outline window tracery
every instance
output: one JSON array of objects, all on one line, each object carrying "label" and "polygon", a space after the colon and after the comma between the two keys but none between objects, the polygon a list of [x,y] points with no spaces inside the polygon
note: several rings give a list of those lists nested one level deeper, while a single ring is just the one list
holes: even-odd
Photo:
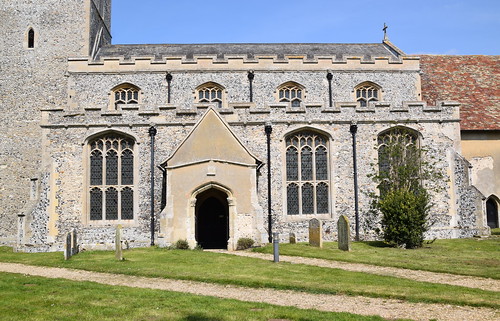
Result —
[{"label": "window tracery", "polygon": [[328,143],[325,137],[317,133],[309,131],[304,131],[290,135],[286,139],[286,157],[287,215],[329,214],[329,192]]},{"label": "window tracery", "polygon": [[90,153],[89,184],[89,215],[90,221],[115,220],[133,220],[134,194],[134,140],[115,134],[109,134],[94,139],[89,142]]},{"label": "window tracery", "polygon": [[359,102],[361,107],[365,107],[368,106],[369,102],[379,101],[380,97],[380,92],[381,90],[379,86],[373,83],[369,82],[365,82],[357,86],[355,90],[356,92],[356,101],[358,101]]},{"label": "window tracery", "polygon": [[291,82],[289,82],[282,85],[278,88],[278,98],[279,102],[285,102],[289,103],[291,107],[300,107],[303,99],[303,87],[298,84]]},{"label": "window tracery", "polygon": [[218,108],[222,108],[223,104],[224,89],[219,85],[215,83],[210,82],[203,85],[197,88],[197,99],[198,103],[211,103],[215,104]]},{"label": "window tracery", "polygon": [[114,102],[115,108],[117,104],[138,104],[139,102],[139,88],[129,84],[125,84],[118,87],[113,90],[114,94]]}]

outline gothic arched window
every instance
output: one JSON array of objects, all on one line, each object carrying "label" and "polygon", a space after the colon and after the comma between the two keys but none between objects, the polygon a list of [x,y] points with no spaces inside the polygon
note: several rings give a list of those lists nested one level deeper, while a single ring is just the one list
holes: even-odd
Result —
[{"label": "gothic arched window", "polygon": [[278,89],[278,102],[284,102],[289,103],[291,107],[300,107],[303,100],[304,92],[304,87],[294,82],[288,82],[281,85]]},{"label": "gothic arched window", "polygon": [[28,32],[27,40],[28,44],[28,48],[34,48],[35,40],[35,33],[33,29],[31,27]]},{"label": "gothic arched window", "polygon": [[287,215],[312,214],[329,214],[329,177],[328,154],[328,141],[326,137],[317,133],[310,131],[297,132],[286,137],[286,173]]},{"label": "gothic arched window", "polygon": [[377,141],[378,143],[378,158],[379,176],[381,182],[379,186],[380,192],[383,193],[391,187],[397,188],[404,187],[412,189],[416,189],[420,184],[421,153],[419,143],[419,136],[417,132],[408,128],[400,127],[396,127],[385,131],[378,135]]},{"label": "gothic arched window", "polygon": [[140,89],[136,86],[128,83],[124,83],[112,89],[113,105],[116,110],[117,104],[140,104]]},{"label": "gothic arched window", "polygon": [[224,103],[224,88],[216,83],[211,82],[203,84],[196,89],[197,95],[197,103],[211,103],[215,104],[218,108],[222,108]]},{"label": "gothic arched window", "polygon": [[89,215],[90,221],[115,220],[133,220],[134,214],[134,140],[117,134],[109,134],[95,138],[89,142],[90,153],[89,184]]},{"label": "gothic arched window", "polygon": [[356,101],[358,101],[359,102],[361,107],[367,107],[369,102],[379,101],[380,99],[380,95],[381,87],[371,82],[363,82],[365,83],[360,84],[355,88],[356,96]]}]

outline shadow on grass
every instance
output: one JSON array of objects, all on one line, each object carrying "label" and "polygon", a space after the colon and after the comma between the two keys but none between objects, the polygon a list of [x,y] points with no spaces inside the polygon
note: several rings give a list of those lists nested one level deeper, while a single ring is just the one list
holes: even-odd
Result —
[{"label": "shadow on grass", "polygon": [[372,247],[383,248],[392,247],[394,247],[389,244],[383,241],[366,241],[364,243]]},{"label": "shadow on grass", "polygon": [[192,314],[194,315],[189,315],[181,320],[185,321],[223,321],[222,319],[211,317],[200,314]]}]

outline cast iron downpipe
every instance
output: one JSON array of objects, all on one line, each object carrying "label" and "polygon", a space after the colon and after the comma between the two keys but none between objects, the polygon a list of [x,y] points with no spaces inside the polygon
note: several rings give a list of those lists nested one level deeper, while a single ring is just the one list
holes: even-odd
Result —
[{"label": "cast iron downpipe", "polygon": [[271,140],[272,126],[270,122],[266,122],[265,127],[265,131],[267,139],[267,171],[268,193],[268,239],[269,243],[272,243],[273,238],[272,237],[272,227],[271,196],[271,157],[270,144]]},{"label": "cast iron downpipe", "polygon": [[332,107],[332,83],[333,75],[329,70],[327,73],[327,77],[329,88],[329,107]]},{"label": "cast iron downpipe", "polygon": [[166,76],[167,86],[167,103],[170,104],[171,102],[171,82],[172,78],[173,78],[171,74],[167,72]]},{"label": "cast iron downpipe", "polygon": [[157,132],[156,128],[152,125],[149,129],[149,135],[151,138],[151,161],[150,166],[151,176],[150,181],[151,179],[151,193],[150,198],[151,214],[150,212],[151,220],[151,227],[150,225],[151,233],[151,246],[155,245],[154,239],[155,227],[154,204],[154,150],[155,136]]},{"label": "cast iron downpipe", "polygon": [[359,242],[359,220],[358,197],[358,189],[357,170],[357,166],[356,145],[356,141],[357,125],[355,124],[351,124],[350,127],[350,131],[352,135],[353,155],[353,166],[354,178],[354,182],[355,214],[355,240]]},{"label": "cast iron downpipe", "polygon": [[253,80],[255,76],[253,71],[249,71],[248,73],[249,87],[249,101],[252,102],[253,102]]}]

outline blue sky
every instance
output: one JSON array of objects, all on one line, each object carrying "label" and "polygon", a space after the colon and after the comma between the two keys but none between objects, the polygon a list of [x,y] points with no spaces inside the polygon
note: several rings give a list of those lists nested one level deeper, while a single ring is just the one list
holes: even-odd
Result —
[{"label": "blue sky", "polygon": [[203,1],[195,0],[178,1],[166,0],[112,0],[112,32],[114,44],[149,43],[377,43],[383,40],[382,24],[387,23],[389,39],[408,54],[475,54],[500,55],[500,0],[354,0],[294,0],[282,1],[248,0],[244,1],[234,0]]}]

